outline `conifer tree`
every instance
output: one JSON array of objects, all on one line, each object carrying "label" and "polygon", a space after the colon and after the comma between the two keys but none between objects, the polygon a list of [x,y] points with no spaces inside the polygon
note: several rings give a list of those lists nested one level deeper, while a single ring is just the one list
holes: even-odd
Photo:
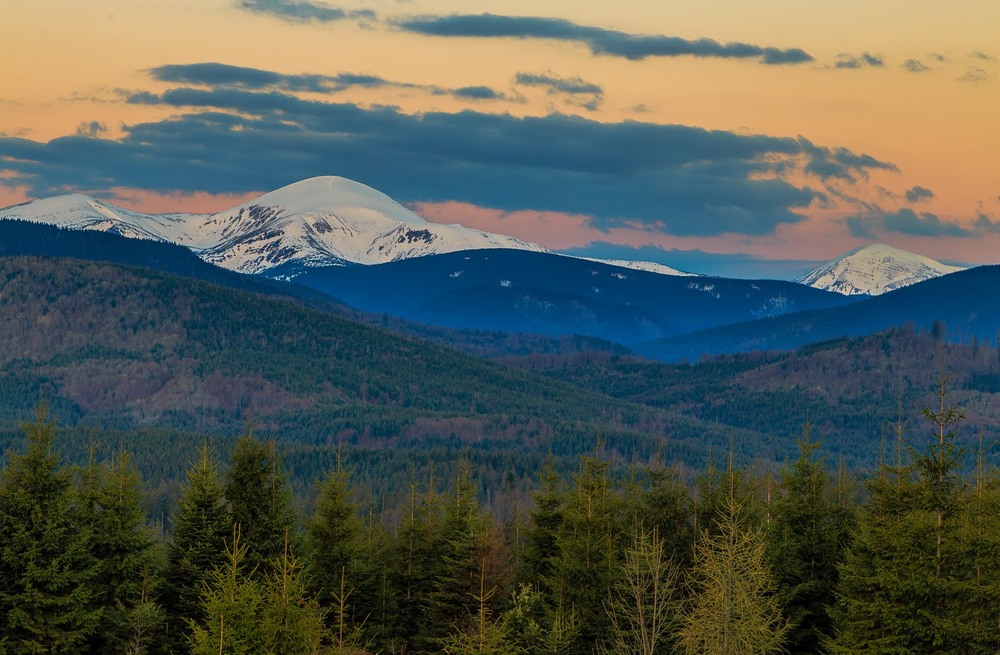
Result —
[{"label": "conifer tree", "polygon": [[264,605],[264,593],[254,571],[247,568],[248,547],[242,543],[239,526],[234,526],[231,541],[227,546],[224,564],[212,571],[201,590],[202,620],[189,621],[191,629],[191,655],[216,655],[221,652],[230,655],[258,655],[268,653],[262,617]]},{"label": "conifer tree", "polygon": [[[870,485],[871,495],[864,512],[855,543],[841,571],[841,592],[836,614],[837,637],[830,647],[836,653],[971,652],[995,652],[996,636],[984,637],[993,646],[978,650],[983,636],[980,613],[970,605],[973,599],[1000,601],[993,591],[977,588],[975,559],[969,557],[968,533],[962,530],[971,509],[960,473],[961,454],[955,442],[957,427],[964,414],[955,406],[947,404],[947,378],[942,375],[938,392],[939,409],[922,411],[933,427],[931,438],[923,449],[912,448],[913,461],[904,467],[899,456],[895,469],[884,470]],[[901,427],[896,440],[901,441]]]},{"label": "conifer tree", "polygon": [[62,465],[54,449],[56,428],[44,405],[39,405],[34,423],[24,425],[27,444],[25,453],[12,455],[0,474],[0,570],[0,651],[16,655],[32,653],[75,654],[83,652],[86,641],[98,626],[102,613],[95,607],[93,585],[97,565],[90,551],[90,538],[70,471]]},{"label": "conifer tree", "polygon": [[[138,472],[131,467],[129,454],[122,449],[109,464],[102,466],[91,465],[84,478],[85,519],[89,527],[91,552],[96,561],[96,574],[91,583],[95,605],[102,610],[101,620],[90,644],[90,651],[102,653],[125,653],[131,647],[141,645],[148,649],[154,627],[160,623],[160,612],[152,597],[154,539],[146,525],[146,516],[142,504],[142,488]],[[137,644],[135,637],[138,631],[148,637]]]},{"label": "conifer tree", "polygon": [[610,655],[633,653],[637,655],[662,655],[672,651],[679,591],[680,568],[669,556],[656,528],[649,532],[636,532],[632,543],[624,553],[621,576],[615,581],[613,591],[607,604],[611,627],[610,641],[601,648],[601,652]]},{"label": "conifer tree", "polygon": [[167,617],[167,636],[171,649],[178,653],[187,651],[190,621],[199,622],[204,619],[201,597],[202,587],[213,571],[224,564],[227,536],[232,534],[232,527],[223,500],[223,490],[218,469],[207,447],[202,447],[198,460],[188,470],[186,484],[182,489],[177,509],[172,521],[172,536],[167,546],[167,563],[163,574],[162,601]]},{"label": "conifer tree", "polygon": [[766,544],[762,530],[753,526],[744,507],[747,499],[736,497],[736,475],[731,462],[727,471],[728,491],[712,533],[703,532],[696,549],[693,570],[690,577],[690,598],[683,612],[680,638],[684,651],[690,654],[725,655],[780,653],[787,628],[777,601],[765,553]]},{"label": "conifer tree", "polygon": [[774,500],[768,535],[768,557],[781,606],[790,623],[786,646],[790,653],[816,653],[832,635],[832,621],[826,609],[836,601],[835,591],[839,580],[838,566],[846,540],[841,512],[830,490],[829,475],[822,462],[815,454],[820,445],[810,439],[810,427],[807,423],[800,441],[798,459],[782,472],[781,492]]},{"label": "conifer tree", "polygon": [[357,567],[361,554],[359,541],[360,527],[355,508],[348,498],[347,474],[338,465],[337,469],[329,474],[322,484],[314,512],[306,527],[305,549],[312,585],[323,607],[332,608],[336,605],[335,598],[345,585],[351,595],[358,596],[353,591],[358,585]]},{"label": "conifer tree", "polygon": [[533,495],[535,507],[529,514],[529,524],[526,530],[524,546],[519,558],[520,565],[519,578],[524,583],[539,586],[546,605],[551,607],[554,595],[552,587],[553,563],[558,557],[558,535],[564,519],[565,493],[561,488],[561,480],[553,465],[551,455],[546,460],[543,468],[539,475],[539,486]]},{"label": "conifer tree", "polygon": [[319,604],[306,587],[302,565],[289,551],[286,542],[286,549],[267,583],[261,618],[261,625],[267,652],[283,655],[313,655],[318,652],[326,634],[324,613]]},{"label": "conifer tree", "polygon": [[[294,516],[291,505],[291,492],[276,445],[272,442],[262,442],[254,437],[251,426],[247,433],[238,439],[231,456],[231,464],[225,475],[224,494],[229,506],[233,524],[238,525],[247,549],[245,566],[256,575],[265,576],[272,561],[277,561],[282,555],[286,530],[294,528]],[[295,534],[292,533],[293,552],[297,551]]]},{"label": "conifer tree", "polygon": [[618,540],[621,530],[616,520],[616,499],[608,484],[607,463],[591,457],[584,457],[581,462],[581,470],[574,478],[574,488],[569,496],[559,537],[559,558],[554,564],[555,606],[565,612],[572,610],[579,624],[579,638],[575,648],[578,652],[591,651],[609,631],[609,620],[604,604],[609,595],[613,582],[619,574],[620,552]]}]

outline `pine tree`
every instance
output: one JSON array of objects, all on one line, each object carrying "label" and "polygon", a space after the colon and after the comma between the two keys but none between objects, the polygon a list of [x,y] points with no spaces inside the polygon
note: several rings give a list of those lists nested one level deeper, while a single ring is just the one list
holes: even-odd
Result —
[{"label": "pine tree", "polygon": [[248,547],[241,542],[240,528],[236,525],[233,529],[232,539],[225,552],[225,563],[212,571],[201,590],[202,620],[190,620],[191,636],[190,642],[192,655],[216,655],[221,652],[230,655],[258,655],[268,653],[262,618],[264,599],[261,584],[255,577],[255,571],[247,568]]},{"label": "pine tree", "polygon": [[33,423],[23,426],[28,446],[24,454],[11,456],[0,474],[0,581],[0,651],[15,655],[40,653],[53,654],[82,654],[87,639],[98,626],[102,614],[95,607],[92,584],[96,573],[96,564],[90,550],[90,540],[70,471],[63,466],[53,449],[56,429],[44,406],[40,405]]},{"label": "pine tree", "polygon": [[[969,604],[975,600],[1000,602],[994,591],[977,588],[975,558],[969,558],[968,534],[962,527],[968,522],[969,502],[960,473],[961,454],[955,442],[957,427],[964,414],[955,406],[947,404],[947,377],[941,376],[938,394],[939,409],[922,411],[933,427],[932,437],[923,449],[911,448],[912,462],[904,466],[899,454],[895,468],[883,467],[877,479],[870,482],[870,494],[854,545],[841,569],[841,592],[835,615],[838,636],[830,646],[835,653],[990,652],[996,649],[976,650],[982,637],[981,614]],[[897,443],[902,441],[902,426],[897,427]]]},{"label": "pine tree", "polygon": [[187,649],[189,634],[189,621],[200,622],[204,619],[201,597],[202,587],[213,571],[224,564],[227,536],[232,534],[231,523],[223,501],[223,490],[217,466],[207,448],[203,447],[199,459],[188,469],[186,485],[182,489],[177,510],[172,519],[172,537],[167,546],[167,561],[163,576],[161,596],[167,619],[167,635],[172,651],[179,653]]},{"label": "pine tree", "polygon": [[[286,530],[294,528],[294,516],[291,506],[291,492],[276,446],[273,442],[263,442],[253,437],[252,425],[247,434],[238,439],[231,456],[231,464],[225,476],[224,493],[229,505],[233,524],[238,525],[247,548],[246,559],[247,570],[255,571],[254,575],[265,576],[272,561],[277,561],[282,555]],[[296,541],[293,533],[293,553]]]},{"label": "pine tree", "polygon": [[636,532],[632,544],[625,551],[621,575],[615,582],[613,592],[606,605],[611,625],[610,643],[601,648],[601,652],[610,655],[633,653],[637,655],[661,655],[672,652],[675,617],[679,596],[680,567],[667,555],[665,543],[659,537],[658,529],[654,528],[650,533]]},{"label": "pine tree", "polygon": [[324,613],[319,604],[306,588],[302,566],[289,552],[286,539],[285,549],[275,571],[267,582],[261,617],[261,627],[267,651],[276,655],[312,655],[318,652],[326,634]]},{"label": "pine tree", "polygon": [[807,423],[799,446],[799,458],[782,472],[782,492],[774,501],[768,535],[768,557],[781,606],[791,625],[785,646],[791,653],[816,653],[832,635],[832,621],[826,609],[836,601],[835,591],[839,580],[838,565],[843,555],[842,548],[846,543],[845,526],[840,509],[830,489],[828,472],[815,454],[820,445],[810,439],[810,427]]},{"label": "pine tree", "polygon": [[568,500],[558,544],[559,556],[553,567],[555,607],[565,612],[573,611],[579,626],[579,639],[574,648],[580,652],[593,650],[601,639],[609,633],[610,623],[604,604],[610,593],[613,582],[619,575],[620,551],[619,537],[622,531],[617,519],[617,500],[609,486],[607,472],[607,463],[591,457],[584,457],[581,463],[581,470],[574,478],[575,487]]},{"label": "pine tree", "polygon": [[521,582],[531,585],[538,585],[543,594],[547,606],[551,607],[554,596],[552,587],[553,563],[558,557],[558,535],[562,525],[564,516],[565,494],[561,487],[561,480],[553,465],[549,455],[539,476],[539,487],[532,496],[535,506],[529,515],[529,523],[525,536],[525,543],[519,558],[520,567],[519,578]]},{"label": "pine tree", "polygon": [[[342,587],[346,586],[349,593],[354,596],[359,582],[357,572],[361,551],[359,540],[360,527],[355,508],[348,498],[347,474],[338,466],[337,470],[329,474],[321,486],[315,510],[306,527],[305,551],[313,587],[321,604],[328,608],[333,608],[338,604],[335,597],[342,593]],[[354,622],[348,607],[345,621]],[[363,621],[365,617],[361,616],[356,620]]]},{"label": "pine tree", "polygon": [[781,615],[765,554],[766,543],[762,531],[750,524],[745,506],[746,498],[737,498],[735,472],[730,461],[728,491],[712,533],[705,531],[697,544],[693,569],[690,579],[690,598],[683,612],[680,638],[684,651],[690,654],[735,655],[776,653],[781,651],[787,625]]},{"label": "pine tree", "polygon": [[89,525],[91,551],[97,563],[95,578],[91,582],[95,605],[102,610],[101,620],[90,645],[91,652],[108,653],[125,653],[134,641],[137,628],[150,636],[152,625],[136,625],[140,619],[148,624],[158,622],[158,609],[152,599],[151,588],[154,563],[152,548],[154,541],[146,525],[146,516],[142,504],[142,489],[139,474],[131,467],[129,454],[122,449],[110,464],[103,466],[91,465],[84,477],[85,519]]}]

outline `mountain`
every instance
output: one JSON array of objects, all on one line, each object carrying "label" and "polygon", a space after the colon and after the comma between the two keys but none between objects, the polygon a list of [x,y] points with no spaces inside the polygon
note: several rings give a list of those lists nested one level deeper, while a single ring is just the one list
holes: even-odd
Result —
[{"label": "mountain", "polygon": [[77,193],[38,200],[0,210],[0,218],[15,218],[75,229],[106,231],[131,238],[160,240],[188,247],[205,261],[242,273],[293,275],[304,268],[352,263],[374,264],[430,254],[482,248],[507,248],[542,251],[543,247],[510,237],[462,227],[428,222],[377,190],[344,178],[328,176],[301,181],[216,214],[143,214]]},{"label": "mountain", "polygon": [[655,262],[614,259],[601,259],[597,258],[581,257],[581,259],[618,267],[641,271],[656,273],[664,275],[683,276],[687,276],[692,277],[697,276],[699,274],[682,271],[666,265]]},{"label": "mountain", "polygon": [[627,344],[737,322],[798,311],[837,306],[853,301],[847,297],[784,281],[670,276],[554,254],[506,249],[465,251],[397,261],[383,265],[311,268],[295,278],[296,283],[324,292],[364,311],[391,315],[414,321],[457,328],[537,333],[549,335],[582,334]]},{"label": "mountain", "polygon": [[756,351],[787,350],[826,340],[867,335],[896,327],[909,325],[915,329],[938,332],[943,340],[966,342],[973,339],[985,343],[994,342],[1000,332],[1000,304],[996,300],[996,289],[1000,287],[1000,266],[982,266],[937,277],[847,305],[803,312],[714,328],[633,345],[632,349],[645,356],[664,360],[697,359],[704,355]]},{"label": "mountain", "polygon": [[932,278],[962,270],[962,267],[951,266],[917,254],[883,244],[870,244],[853,250],[815,269],[796,281],[817,288],[848,295],[878,295]]}]

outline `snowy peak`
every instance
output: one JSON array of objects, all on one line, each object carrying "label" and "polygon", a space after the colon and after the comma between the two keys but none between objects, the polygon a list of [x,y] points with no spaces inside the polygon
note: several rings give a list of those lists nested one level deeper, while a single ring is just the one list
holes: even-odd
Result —
[{"label": "snowy peak", "polygon": [[543,247],[511,237],[453,225],[432,224],[376,189],[345,178],[326,175],[297,182],[232,208],[213,214],[148,214],[128,210],[88,196],[76,194],[46,198],[0,210],[0,217],[40,222],[71,229],[106,231],[130,238],[159,240],[187,246],[205,261],[243,273],[266,274],[274,268],[277,275],[292,276],[304,268],[352,263],[377,264],[413,257],[471,249],[498,248],[545,251]]},{"label": "snowy peak", "polygon": [[817,288],[848,295],[879,295],[906,286],[963,269],[959,267],[947,265],[927,257],[883,244],[871,244],[853,250],[817,268],[796,281]]}]

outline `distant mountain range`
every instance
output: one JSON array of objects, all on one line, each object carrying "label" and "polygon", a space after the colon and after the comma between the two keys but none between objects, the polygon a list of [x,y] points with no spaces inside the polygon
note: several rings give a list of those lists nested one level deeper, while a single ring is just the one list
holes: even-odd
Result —
[{"label": "distant mountain range", "polygon": [[[872,296],[892,297],[899,289],[962,270],[880,243],[856,249],[820,267],[796,282],[728,279],[693,275],[657,263],[584,259],[551,253],[541,246],[510,237],[462,227],[428,222],[373,188],[339,177],[319,177],[301,181],[216,214],[146,214],[127,210],[84,195],[68,195],[38,200],[0,210],[0,217],[56,226],[93,236],[74,241],[65,233],[32,234],[23,224],[0,254],[66,255],[140,265],[239,288],[294,296],[335,299],[361,311],[404,319],[395,327],[413,334],[414,322],[451,329],[526,333],[556,337],[582,335],[639,348],[646,355],[669,358],[758,349],[796,347],[813,340],[848,334],[864,334],[911,321],[921,325],[930,319],[918,308],[952,306],[923,296],[919,306],[897,308],[892,302],[865,304],[863,310],[846,307]],[[983,337],[994,328],[955,313],[937,312],[952,326],[976,323],[975,333]],[[294,279],[296,286],[281,287],[278,281]],[[452,333],[463,348],[471,341]],[[973,316],[988,316],[989,310],[974,310]],[[168,243],[187,249],[167,252]],[[132,241],[106,242],[124,236]]]}]

